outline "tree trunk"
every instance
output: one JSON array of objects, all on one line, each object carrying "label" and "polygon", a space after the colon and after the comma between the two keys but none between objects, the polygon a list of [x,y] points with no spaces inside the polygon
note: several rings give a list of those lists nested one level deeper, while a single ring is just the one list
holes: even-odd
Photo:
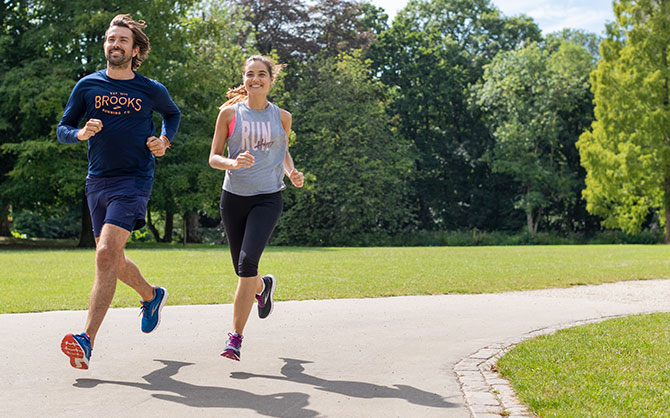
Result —
[{"label": "tree trunk", "polygon": [[185,214],[186,226],[186,242],[191,243],[201,243],[202,239],[199,233],[198,228],[198,213],[195,211],[190,211]]},{"label": "tree trunk", "polygon": [[173,227],[174,213],[170,211],[166,211],[165,220],[165,228],[163,237],[161,238],[160,234],[153,222],[151,216],[151,211],[147,209],[147,225],[149,229],[154,236],[156,242],[172,242]]},{"label": "tree trunk", "polygon": [[529,234],[534,237],[537,233],[539,225],[541,219],[542,209],[540,207],[534,217],[533,210],[528,211],[526,215],[527,215],[527,225]]},{"label": "tree trunk", "polygon": [[174,213],[170,210],[166,211],[165,224],[165,231],[164,236],[162,240],[162,242],[166,242],[168,243],[172,242],[172,238],[174,226],[173,227],[174,217]]},{"label": "tree trunk", "polygon": [[87,199],[85,193],[82,193],[82,202],[81,206],[82,210],[81,215],[81,222],[80,239],[77,247],[84,248],[95,248],[95,240],[92,228],[92,223],[89,209]]},{"label": "tree trunk", "polygon": [[664,184],[664,199],[665,221],[665,237],[664,244],[670,244],[670,167],[666,167],[665,173]]},{"label": "tree trunk", "polygon": [[[665,221],[665,237],[664,244],[670,244],[670,169],[669,162],[666,161],[664,176],[664,199]],[[666,77],[664,81],[664,104],[663,108],[667,110],[669,103],[669,99],[670,87],[668,78]],[[668,66],[667,58],[670,51],[670,47],[666,46],[664,51],[665,53],[661,55],[663,64],[663,68],[667,68]],[[668,139],[667,135],[664,142],[667,143]]]},{"label": "tree trunk", "polygon": [[159,232],[155,226],[152,221],[151,215],[151,211],[147,209],[147,226],[153,235],[156,242],[162,242]]},{"label": "tree trunk", "polygon": [[533,236],[535,235],[533,226],[534,226],[532,211],[528,211],[530,212],[527,212],[527,223],[528,231],[531,236]]},{"label": "tree trunk", "polygon": [[0,206],[0,236],[4,236],[8,237],[11,236],[11,232],[9,226],[10,225],[9,218],[10,206],[3,203]]}]

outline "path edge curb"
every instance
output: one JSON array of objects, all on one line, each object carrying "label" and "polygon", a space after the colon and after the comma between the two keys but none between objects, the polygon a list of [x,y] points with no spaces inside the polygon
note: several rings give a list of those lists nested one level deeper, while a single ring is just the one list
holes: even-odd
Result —
[{"label": "path edge curb", "polygon": [[625,317],[633,315],[644,315],[660,312],[653,310],[630,314],[622,314],[605,316],[555,325],[531,331],[520,336],[511,338],[499,343],[491,344],[481,348],[454,365],[454,371],[458,379],[460,387],[465,399],[465,404],[473,418],[490,418],[503,416],[512,418],[521,417],[536,417],[520,400],[509,382],[497,372],[497,360],[521,342],[541,336],[553,334],[559,330],[606,321],[606,320]]}]

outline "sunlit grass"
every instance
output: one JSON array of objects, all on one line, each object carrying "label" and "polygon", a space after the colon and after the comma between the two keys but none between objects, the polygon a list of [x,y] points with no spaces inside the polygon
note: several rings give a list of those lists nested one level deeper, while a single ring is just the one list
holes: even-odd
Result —
[{"label": "sunlit grass", "polygon": [[553,335],[541,337],[520,344],[498,361],[498,365],[504,376],[511,381],[521,400],[529,406],[533,412],[542,417],[614,417],[669,416],[670,410],[670,313],[634,316],[560,331]]},{"label": "sunlit grass", "polygon": [[[587,246],[448,247],[366,248],[315,248],[271,247],[266,250],[261,261],[260,272],[273,274],[280,280],[275,299],[290,300],[337,298],[357,298],[405,295],[500,292],[512,290],[524,290],[640,279],[670,278],[670,247],[658,245],[595,245]],[[93,280],[94,250],[1,250],[0,255],[0,313],[71,309],[86,309]],[[127,249],[127,255],[134,260],[150,283],[167,287],[170,293],[170,304],[195,304],[230,303],[237,285],[227,247],[188,247],[176,248]],[[131,289],[120,283],[112,306],[136,306],[139,298]]]}]

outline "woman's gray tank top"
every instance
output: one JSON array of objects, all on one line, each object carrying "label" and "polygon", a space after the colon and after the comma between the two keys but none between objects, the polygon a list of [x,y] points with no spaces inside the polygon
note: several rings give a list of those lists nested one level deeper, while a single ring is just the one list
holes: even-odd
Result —
[{"label": "woman's gray tank top", "polygon": [[286,187],[283,181],[284,173],[283,163],[287,148],[287,140],[286,133],[281,123],[280,110],[277,106],[271,103],[263,110],[254,110],[249,107],[246,101],[235,104],[235,123],[232,134],[228,137],[228,157],[234,159],[240,154],[248,150],[255,160],[253,167],[231,170],[226,170],[223,186],[224,190],[237,195],[244,196],[272,193],[282,190]]}]

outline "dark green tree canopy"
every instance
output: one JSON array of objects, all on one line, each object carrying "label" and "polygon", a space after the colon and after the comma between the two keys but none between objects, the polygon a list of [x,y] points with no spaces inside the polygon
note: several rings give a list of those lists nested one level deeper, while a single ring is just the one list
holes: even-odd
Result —
[{"label": "dark green tree canopy", "polygon": [[[43,218],[87,219],[83,196],[87,147],[58,145],[54,131],[73,86],[83,76],[106,66],[101,44],[105,29],[114,14],[128,13],[147,22],[152,51],[138,72],[162,82],[182,111],[181,127],[168,154],[158,160],[148,220],[155,239],[197,241],[201,226],[214,227],[218,221],[218,201],[223,173],[209,168],[207,159],[217,113],[228,89],[241,85],[244,58],[257,53],[270,55],[286,66],[272,89],[270,100],[293,113],[292,153],[298,168],[307,174],[306,187],[285,190],[285,213],[273,242],[286,244],[363,245],[385,242],[393,235],[420,230],[522,230],[531,214],[531,230],[590,231],[600,228],[597,216],[613,219],[610,212],[596,210],[596,206],[613,207],[618,195],[603,187],[602,198],[587,215],[581,195],[585,174],[574,141],[594,120],[589,74],[599,59],[605,67],[592,78],[603,85],[593,90],[617,98],[616,83],[630,93],[617,105],[600,100],[602,125],[594,124],[593,136],[603,127],[609,141],[613,131],[609,112],[624,116],[620,123],[650,121],[646,128],[627,132],[652,132],[650,126],[664,126],[663,111],[641,112],[640,102],[652,107],[662,102],[664,73],[636,69],[649,63],[656,65],[667,45],[657,2],[617,2],[620,24],[613,24],[601,51],[597,51],[600,37],[569,29],[543,38],[537,25],[527,16],[505,16],[488,0],[410,0],[389,27],[387,12],[373,4],[349,0],[308,1],[244,0],[146,0],[113,2],[6,0],[0,8],[0,95],[0,234],[8,234],[11,212],[23,220]],[[595,155],[644,156],[645,144],[617,146],[617,155],[606,143],[599,148],[579,145],[583,164]],[[622,205],[621,214],[648,217],[661,206],[640,197],[634,205]],[[606,173],[624,166],[594,163],[588,174]],[[646,159],[646,169],[661,171],[661,152]],[[619,187],[636,196],[655,191]],[[602,196],[591,183],[584,195]],[[621,227],[624,223],[606,221],[607,226]],[[640,52],[626,52],[630,43]]]}]

